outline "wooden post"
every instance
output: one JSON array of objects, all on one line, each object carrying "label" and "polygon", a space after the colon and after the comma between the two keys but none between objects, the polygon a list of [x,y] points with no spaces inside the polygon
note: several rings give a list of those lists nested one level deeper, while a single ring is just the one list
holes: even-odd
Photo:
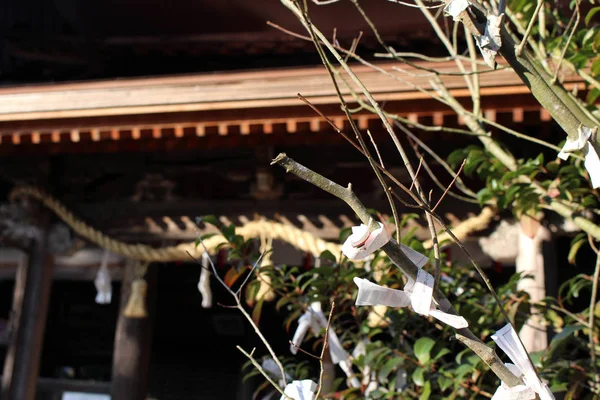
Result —
[{"label": "wooden post", "polygon": [[150,363],[150,353],[155,312],[157,277],[157,266],[150,264],[145,277],[148,285],[146,305],[148,313],[148,318],[128,318],[123,315],[123,310],[127,303],[131,289],[131,283],[134,278],[133,267],[127,265],[123,280],[120,303],[120,313],[118,319],[114,346],[111,391],[111,400],[146,400],[148,385],[148,375]]},{"label": "wooden post", "polygon": [[4,365],[2,381],[2,400],[35,400],[40,359],[52,282],[53,257],[47,252],[47,236],[45,230],[41,230],[35,239],[31,240],[28,249],[28,261],[18,267],[14,291],[10,332],[10,341]]}]

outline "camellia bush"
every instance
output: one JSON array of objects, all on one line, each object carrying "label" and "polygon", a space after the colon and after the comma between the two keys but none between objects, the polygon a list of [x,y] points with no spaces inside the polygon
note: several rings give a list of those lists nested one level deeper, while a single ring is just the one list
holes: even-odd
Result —
[{"label": "camellia bush", "polygon": [[[542,398],[591,399],[600,397],[599,331],[600,307],[597,296],[600,260],[577,258],[577,252],[586,247],[596,253],[600,234],[597,211],[600,170],[598,131],[600,113],[596,105],[600,96],[600,7],[593,2],[497,1],[396,2],[398,7],[417,6],[449,55],[437,58],[415,53],[401,53],[386,44],[357,0],[343,1],[363,16],[381,43],[380,57],[395,61],[405,69],[384,70],[356,52],[359,36],[349,48],[332,41],[311,21],[311,16],[335,1],[281,1],[303,25],[304,32],[292,32],[298,39],[312,42],[331,78],[351,129],[347,132],[329,122],[365,159],[365,168],[371,168],[389,200],[392,218],[384,223],[394,228],[390,239],[361,261],[327,252],[320,255],[318,265],[307,271],[292,265],[271,265],[262,261],[258,245],[235,234],[235,227],[221,225],[212,217],[203,220],[216,225],[229,241],[230,257],[239,266],[221,283],[230,289],[238,307],[264,341],[266,352],[245,352],[250,361],[244,367],[248,376],[259,375],[266,379],[255,396],[288,398],[391,399]],[[532,277],[517,273],[501,285],[493,286],[478,263],[457,264],[446,259],[440,248],[454,242],[470,256],[459,242],[470,232],[454,233],[434,210],[447,194],[497,213],[511,213],[517,221],[534,220],[540,227],[558,219],[575,230],[568,262],[586,263],[592,275],[581,273],[560,285],[557,298],[534,299],[518,286]],[[513,70],[565,134],[554,141],[543,141],[534,134],[517,131],[485,118],[481,108],[479,76],[499,68]],[[412,87],[445,104],[464,121],[466,129],[424,125],[383,110],[352,68],[357,63],[400,81],[406,73],[425,73],[421,86]],[[358,288],[362,278],[382,286],[412,293],[425,269],[432,278],[432,308],[456,317],[462,316],[469,324],[455,329],[431,315],[419,314],[411,307],[357,306]],[[497,346],[496,333],[504,327],[517,332],[533,316],[554,335],[546,350],[522,356],[536,368],[533,374],[511,362]],[[349,186],[344,188],[281,153],[272,163],[344,201],[373,236],[380,227],[378,214],[360,201]],[[353,117],[357,109],[376,114],[398,153],[396,161],[406,167],[410,181],[401,181],[385,168],[370,135],[356,126]],[[268,284],[276,308],[286,320],[281,330],[291,339],[289,354],[276,354],[260,332],[260,314],[268,299],[260,287]],[[419,66],[420,61],[454,61],[472,96],[468,106],[456,100],[443,84],[443,72]],[[471,144],[447,154],[436,154],[414,134],[423,130],[445,135],[470,135]],[[410,220],[418,218],[430,227],[431,245],[426,247],[410,233],[397,236]],[[419,168],[433,176],[429,163],[444,167],[447,177],[431,176],[439,187],[423,188],[417,173]],[[585,91],[567,91],[561,83],[565,76],[577,76],[587,86]],[[406,247],[425,255],[428,264],[418,265]],[[353,232],[343,230],[338,241],[343,244]],[[310,100],[300,96],[315,112],[326,118]],[[411,214],[399,214],[396,204],[411,210]],[[539,388],[545,383],[553,395]],[[573,308],[584,300],[586,307]],[[513,143],[528,143],[523,149]],[[433,8],[444,7],[443,15]]]}]

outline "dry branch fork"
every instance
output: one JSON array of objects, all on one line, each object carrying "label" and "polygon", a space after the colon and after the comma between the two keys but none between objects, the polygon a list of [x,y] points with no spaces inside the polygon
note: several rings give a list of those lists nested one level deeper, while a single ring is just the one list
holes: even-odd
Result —
[{"label": "dry branch fork", "polygon": [[[285,153],[281,153],[270,163],[278,165],[297,176],[344,201],[348,204],[364,224],[368,224],[371,231],[380,227],[373,220],[365,207],[353,191],[350,184],[346,188],[309,169],[290,158]],[[485,344],[467,328],[456,329],[456,338],[478,355],[503,382],[510,387],[523,384],[521,380],[511,373],[492,348]],[[402,251],[396,242],[392,239],[381,248],[388,256],[393,263],[407,275],[416,280],[418,268]],[[448,298],[437,288],[434,292],[434,298],[441,310],[449,314],[458,315]]]}]

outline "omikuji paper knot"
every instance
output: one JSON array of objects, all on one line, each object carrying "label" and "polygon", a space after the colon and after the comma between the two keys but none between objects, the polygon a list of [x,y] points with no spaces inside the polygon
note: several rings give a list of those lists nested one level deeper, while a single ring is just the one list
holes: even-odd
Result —
[{"label": "omikuji paper knot", "polygon": [[585,159],[584,164],[589,175],[594,189],[600,187],[600,159],[594,145],[589,141],[594,138],[597,128],[592,129],[581,125],[578,130],[578,137],[572,141],[569,137],[561,150],[557,156],[563,160],[567,160],[570,153],[581,151],[583,152]]},{"label": "omikuji paper knot", "polygon": [[381,286],[361,278],[355,277],[354,282],[359,287],[359,292],[355,304],[358,306],[368,306],[383,305],[400,308],[411,305],[416,313],[426,316],[430,315],[439,320],[457,329],[468,327],[468,323],[463,317],[446,313],[440,310],[436,309],[432,299],[434,278],[423,270],[419,269],[416,282],[410,279],[405,286],[404,290],[397,290]]},{"label": "omikuji paper knot", "polygon": [[488,15],[484,34],[480,36],[475,36],[477,44],[487,65],[491,68],[496,68],[496,63],[495,58],[502,45],[501,34],[501,28],[504,15],[496,16],[492,14]]},{"label": "omikuji paper knot", "polygon": [[390,237],[382,223],[378,222],[379,228],[372,232],[369,232],[368,226],[363,224],[352,227],[352,233],[346,240],[342,246],[342,251],[345,256],[352,260],[363,260],[387,243],[390,239]]},{"label": "omikuji paper knot", "polygon": [[509,323],[490,337],[497,343],[497,344],[508,356],[514,364],[506,364],[517,377],[522,375],[526,385],[521,385],[514,388],[510,388],[502,383],[491,400],[523,400],[535,399],[535,393],[538,394],[541,400],[555,400],[554,396],[545,383],[538,378],[534,368],[529,360],[527,352],[521,343],[516,332]]},{"label": "omikuji paper knot", "polygon": [[199,280],[198,285],[198,289],[201,294],[202,298],[202,308],[212,308],[212,292],[210,286],[210,256],[205,251],[202,255],[201,267],[201,271]]},{"label": "omikuji paper knot", "polygon": [[[315,397],[315,393],[317,389],[317,385],[314,381],[308,380],[296,380],[288,384],[284,390],[284,394],[290,397],[295,400],[313,400]],[[283,394],[279,400],[284,400],[287,398]]]},{"label": "omikuji paper knot", "polygon": [[452,16],[454,21],[458,21],[459,20],[459,16],[462,11],[466,10],[469,5],[469,4],[468,0],[453,0],[448,3],[447,4],[444,9],[445,13],[451,16]]}]

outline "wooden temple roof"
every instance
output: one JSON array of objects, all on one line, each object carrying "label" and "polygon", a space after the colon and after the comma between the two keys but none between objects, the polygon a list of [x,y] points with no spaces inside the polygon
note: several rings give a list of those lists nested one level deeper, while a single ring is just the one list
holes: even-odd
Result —
[{"label": "wooden temple roof", "polygon": [[[321,67],[301,67],[237,72],[227,72],[165,77],[159,77],[6,87],[0,89],[0,154],[9,154],[45,144],[50,151],[58,145],[83,145],[87,143],[151,141],[167,138],[184,140],[199,137],[246,136],[279,133],[310,133],[332,130],[326,122],[298,99],[298,92],[318,106],[341,127],[345,120],[327,72]],[[451,110],[415,87],[428,87],[429,72],[411,69],[400,72],[396,63],[377,63],[386,75],[361,64],[353,68],[378,101],[387,103],[385,108],[417,122],[427,117],[434,126],[448,123],[448,118],[455,118]],[[509,68],[481,74],[482,105],[487,118],[495,120],[498,114],[503,114],[512,122],[522,122],[525,114],[537,121],[548,121],[550,117],[531,96],[528,89]],[[462,101],[469,102],[469,94],[463,77],[459,75],[441,75],[442,80],[452,94]],[[359,112],[356,117],[361,130],[377,123],[377,116]],[[451,61],[434,64],[441,72],[458,72]],[[583,83],[567,78],[566,87],[584,89]],[[423,63],[423,67],[433,67],[433,63]]]}]

